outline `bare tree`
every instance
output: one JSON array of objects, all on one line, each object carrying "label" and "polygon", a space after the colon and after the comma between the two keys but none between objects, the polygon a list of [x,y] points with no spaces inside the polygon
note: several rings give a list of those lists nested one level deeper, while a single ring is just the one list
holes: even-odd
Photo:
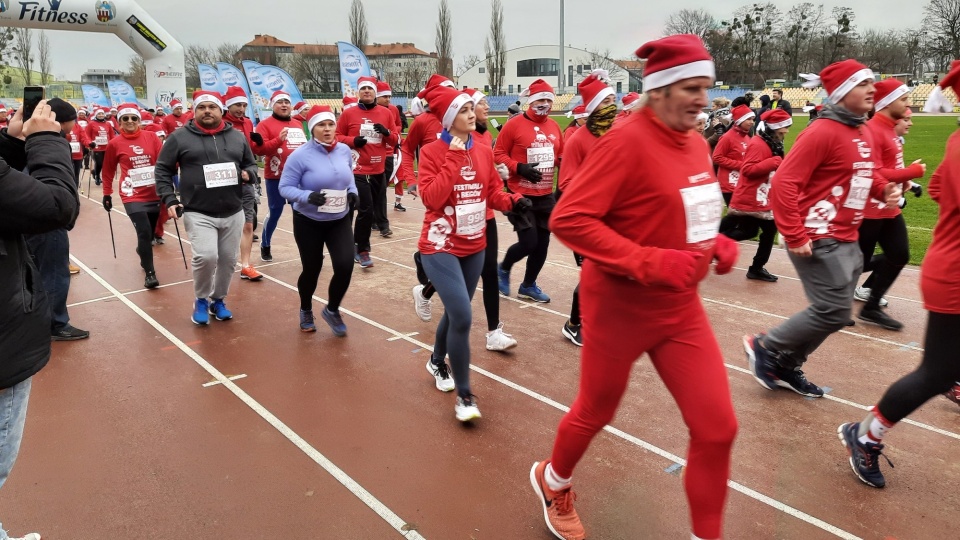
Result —
[{"label": "bare tree", "polygon": [[300,82],[311,86],[320,92],[329,93],[336,92],[339,88],[339,62],[336,54],[323,54],[324,45],[316,44],[316,55],[312,51],[296,52],[289,56],[287,67],[294,79]]},{"label": "bare tree", "polygon": [[855,14],[851,8],[845,7],[835,7],[831,12],[831,17],[820,37],[820,44],[818,57],[820,66],[826,66],[851,55],[851,46],[857,41],[858,37],[854,22]]},{"label": "bare tree", "polygon": [[350,9],[348,22],[350,31],[351,42],[362,51],[368,43],[368,28],[363,5],[361,0],[353,0]]},{"label": "bare tree", "polygon": [[50,43],[45,31],[40,31],[38,41],[38,56],[41,85],[47,85],[51,77],[50,73],[52,69]]},{"label": "bare tree", "polygon": [[221,62],[231,64],[235,64],[236,53],[240,50],[241,46],[234,43],[227,42],[223,42],[212,51],[212,59],[216,62]]},{"label": "bare tree", "polygon": [[694,34],[705,40],[709,32],[716,29],[719,25],[718,21],[709,13],[703,9],[683,9],[669,14],[664,30],[664,35],[683,34]]},{"label": "bare tree", "polygon": [[[932,52],[940,58],[955,59],[960,57],[960,0],[931,0],[924,9],[925,17],[922,24],[926,29],[930,38],[928,42]],[[945,64],[947,62],[941,61],[937,63]]]},{"label": "bare tree", "polygon": [[415,93],[421,89],[426,83],[428,76],[436,71],[436,64],[434,59],[416,59],[405,63],[400,74],[400,85],[404,93]]},{"label": "bare tree", "polygon": [[502,0],[492,0],[492,9],[490,25],[490,34],[485,40],[484,46],[486,58],[486,65],[488,82],[492,93],[497,94],[501,92],[505,76],[506,56],[506,40],[504,30],[504,20]]},{"label": "bare tree", "polygon": [[130,55],[128,70],[124,78],[132,87],[146,87],[146,68],[144,58],[138,54]]},{"label": "bare tree", "polygon": [[212,64],[215,60],[215,53],[211,48],[201,45],[192,44],[187,46],[185,50],[185,70],[186,84],[188,89],[200,87],[200,80],[198,70],[198,64]]},{"label": "bare tree", "polygon": [[822,5],[816,6],[809,2],[805,2],[794,6],[788,11],[784,22],[783,35],[780,39],[785,73],[788,78],[795,79],[800,72],[815,71],[818,66],[811,66],[809,60],[809,52],[813,38],[822,31],[824,11]]},{"label": "bare tree", "polygon": [[459,65],[456,70],[456,76],[459,77],[466,73],[469,69],[478,64],[484,60],[480,55],[472,54],[463,57]]},{"label": "bare tree", "polygon": [[30,29],[26,28],[17,28],[13,30],[14,36],[13,52],[15,60],[20,71],[25,85],[30,85],[32,82],[32,69],[34,59],[32,53],[32,33]]},{"label": "bare tree", "polygon": [[435,47],[438,58],[438,73],[448,78],[453,78],[453,75],[452,24],[451,16],[447,0],[441,0],[438,10],[438,20],[436,26]]}]

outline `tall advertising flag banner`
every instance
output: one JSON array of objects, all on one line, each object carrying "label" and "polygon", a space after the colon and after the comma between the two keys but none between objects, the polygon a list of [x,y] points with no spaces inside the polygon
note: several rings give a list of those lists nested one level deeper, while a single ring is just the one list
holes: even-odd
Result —
[{"label": "tall advertising flag banner", "polygon": [[244,60],[242,65],[252,92],[250,96],[251,106],[256,108],[260,118],[265,118],[271,115],[270,99],[275,91],[280,90],[290,95],[292,104],[303,100],[302,95],[291,77],[283,70],[274,66],[262,65],[254,61]]},{"label": "tall advertising flag banner", "polygon": [[266,91],[261,77],[258,72],[258,68],[263,66],[257,62],[249,60],[243,60],[241,63],[244,73],[249,84],[249,88],[248,97],[250,101],[249,109],[254,109],[259,119],[268,118],[272,113],[269,103],[271,92]]},{"label": "tall advertising flag banner", "polygon": [[137,98],[136,93],[133,87],[125,81],[119,80],[108,81],[108,89],[111,101],[113,106],[118,106],[125,103],[135,103],[140,104]]},{"label": "tall advertising flag banner", "polygon": [[339,57],[341,85],[343,96],[356,96],[356,90],[359,78],[363,76],[370,76],[371,72],[368,60],[360,49],[352,44],[345,42],[337,42]]},{"label": "tall advertising flag banner", "polygon": [[201,64],[197,64],[198,74],[201,85],[201,89],[207,91],[214,91],[223,94],[226,90],[226,86],[221,79],[219,71],[212,66],[200,63]]},{"label": "tall advertising flag banner", "polygon": [[219,74],[220,79],[224,86],[224,93],[228,87],[239,86],[251,101],[246,110],[246,114],[256,125],[257,117],[255,114],[249,86],[245,75],[237,68],[229,63],[216,63],[216,68]]},{"label": "tall advertising flag banner", "polygon": [[81,85],[85,103],[94,107],[104,107],[108,109],[111,107],[111,101],[103,92],[99,87],[91,85]]}]

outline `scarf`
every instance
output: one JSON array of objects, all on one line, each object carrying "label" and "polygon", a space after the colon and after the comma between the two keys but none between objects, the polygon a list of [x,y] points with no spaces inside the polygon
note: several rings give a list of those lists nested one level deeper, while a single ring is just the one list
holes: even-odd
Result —
[{"label": "scarf", "polygon": [[365,103],[361,101],[358,101],[358,106],[363,110],[371,110],[379,106],[376,101],[376,99],[375,99],[370,103]]},{"label": "scarf", "polygon": [[216,135],[225,128],[225,124],[221,118],[219,125],[212,129],[208,129],[201,126],[195,119],[193,122],[196,128],[202,132],[208,135]]},{"label": "scarf", "polygon": [[758,133],[771,150],[774,156],[784,157],[784,146],[782,141],[777,141],[772,131],[765,129],[758,131]]},{"label": "scarf", "polygon": [[542,104],[535,107],[528,107],[528,111],[533,112],[534,115],[538,117],[546,117],[550,112],[552,108],[552,102],[549,104]]},{"label": "scarf", "polygon": [[528,109],[527,111],[523,113],[523,116],[529,120],[535,123],[540,124],[544,123],[549,117],[548,115],[543,115],[543,116],[536,114],[532,109]]},{"label": "scarf", "polygon": [[838,104],[827,102],[819,114],[819,118],[825,118],[830,119],[851,127],[858,127],[866,122],[866,115],[856,115],[847,109]]},{"label": "scarf", "polygon": [[291,120],[291,116],[287,115],[289,116],[284,117],[279,115],[273,112],[272,116],[276,119],[283,122],[286,122]]},{"label": "scarf", "polygon": [[121,135],[126,139],[130,140],[139,138],[141,131],[141,129],[139,125],[134,133],[128,133],[125,131],[121,130],[120,135]]},{"label": "scarf", "polygon": [[487,124],[484,122],[480,122],[479,120],[475,123],[476,127],[476,131],[482,135],[483,134],[488,130]]},{"label": "scarf", "polygon": [[617,107],[615,103],[596,110],[587,118],[586,127],[590,133],[597,137],[601,137],[612,127],[613,123],[617,116]]}]

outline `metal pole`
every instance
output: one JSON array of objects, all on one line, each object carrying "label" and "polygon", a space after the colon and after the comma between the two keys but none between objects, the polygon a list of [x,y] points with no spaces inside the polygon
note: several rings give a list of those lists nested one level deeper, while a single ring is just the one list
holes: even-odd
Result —
[{"label": "metal pole", "polygon": [[113,247],[113,252],[115,260],[117,258],[116,251],[114,233],[112,225],[112,220],[111,213],[112,212],[108,211],[108,220],[111,238],[111,242]]},{"label": "metal pole", "polygon": [[564,60],[564,0],[560,0],[560,32],[559,55],[558,84],[558,93],[562,94],[565,93],[565,70],[566,68]]}]

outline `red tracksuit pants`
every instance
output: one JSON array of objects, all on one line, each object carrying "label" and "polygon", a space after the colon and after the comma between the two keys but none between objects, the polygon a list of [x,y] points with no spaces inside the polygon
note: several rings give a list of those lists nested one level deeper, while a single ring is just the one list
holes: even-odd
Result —
[{"label": "red tracksuit pants", "polygon": [[648,353],[655,368],[679,407],[690,436],[684,480],[695,535],[701,538],[720,538],[732,447],[738,428],[722,355],[696,290],[668,295],[653,294],[635,282],[607,275],[588,261],[584,265],[580,287],[582,317],[588,326],[582,350],[580,388],[571,409],[560,421],[551,460],[552,468],[560,477],[569,478],[596,434],[613,419],[628,385],[631,368],[644,353]]}]

